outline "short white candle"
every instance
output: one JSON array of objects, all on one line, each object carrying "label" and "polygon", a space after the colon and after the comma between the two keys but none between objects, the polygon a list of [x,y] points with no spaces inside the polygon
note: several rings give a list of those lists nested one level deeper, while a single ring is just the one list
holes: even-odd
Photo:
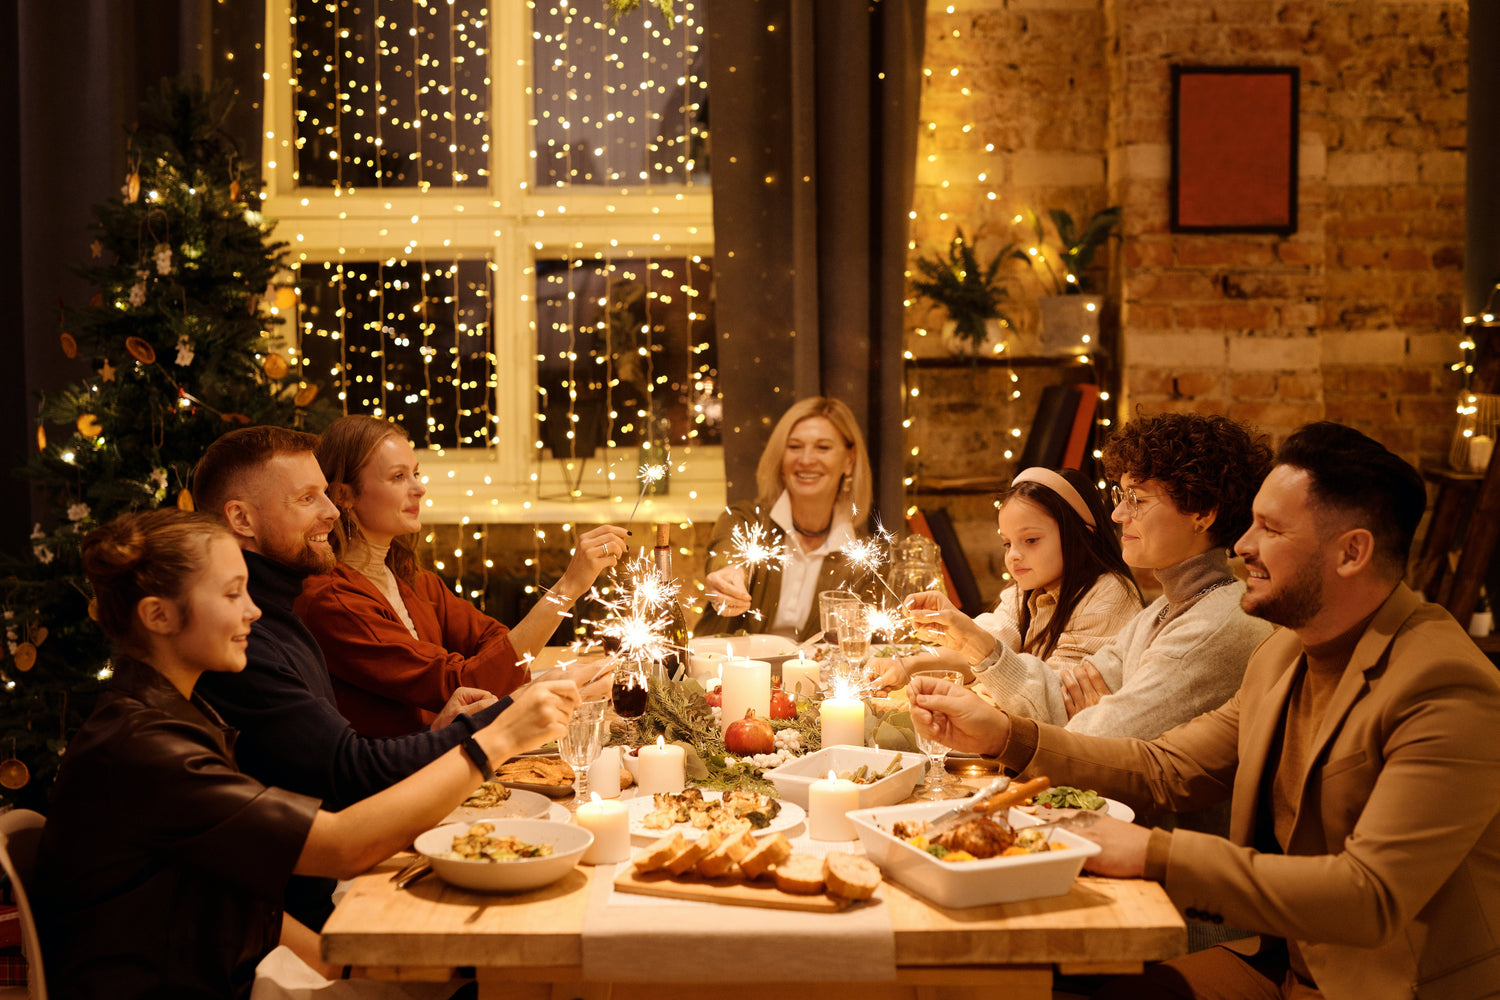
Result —
[{"label": "short white candle", "polygon": [[859,785],[852,781],[838,778],[831,770],[826,779],[815,780],[809,788],[808,828],[810,837],[814,840],[829,841],[846,841],[856,839],[857,831],[847,816],[848,812],[859,808]]},{"label": "short white candle", "polygon": [[620,747],[607,747],[602,749],[599,756],[591,766],[589,772],[589,783],[590,791],[604,798],[617,798],[620,794],[620,772],[621,768]]},{"label": "short white candle", "polygon": [[821,673],[821,664],[817,661],[810,661],[803,658],[800,653],[797,659],[784,661],[782,665],[782,688],[789,694],[806,698],[815,695],[819,688]]},{"label": "short white candle", "polygon": [[664,737],[658,736],[656,746],[644,746],[639,749],[635,775],[640,795],[653,795],[657,793],[667,793],[676,794],[682,792],[685,786],[685,750],[679,746],[665,744]]},{"label": "short white candle", "polygon": [[741,658],[724,661],[722,665],[722,678],[721,731],[734,721],[743,718],[748,710],[753,709],[760,718],[770,719],[770,687],[771,666],[768,662]]},{"label": "short white candle", "polygon": [[837,745],[865,746],[865,705],[858,696],[841,691],[824,699],[820,706],[820,717],[822,745],[826,747]]},{"label": "short white candle", "polygon": [[628,860],[630,853],[629,815],[625,805],[617,801],[601,801],[599,794],[592,794],[590,802],[580,805],[576,813],[577,824],[593,833],[595,839],[581,858],[584,864],[607,864]]},{"label": "short white candle", "polygon": [[1494,442],[1488,435],[1478,434],[1469,439],[1469,464],[1472,471],[1481,472],[1486,470],[1493,454]]}]

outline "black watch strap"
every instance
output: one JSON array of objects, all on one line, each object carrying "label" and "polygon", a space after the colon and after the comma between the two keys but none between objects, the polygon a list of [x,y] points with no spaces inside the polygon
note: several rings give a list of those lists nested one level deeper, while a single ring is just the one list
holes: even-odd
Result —
[{"label": "black watch strap", "polygon": [[487,755],[472,735],[464,738],[460,745],[464,752],[474,764],[484,779],[489,781],[494,775],[494,770],[491,766]]}]

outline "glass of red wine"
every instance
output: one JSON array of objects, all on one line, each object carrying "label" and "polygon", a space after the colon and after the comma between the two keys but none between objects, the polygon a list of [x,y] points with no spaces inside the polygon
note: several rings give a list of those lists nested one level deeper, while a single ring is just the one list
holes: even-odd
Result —
[{"label": "glass of red wine", "polygon": [[618,717],[628,719],[637,718],[644,714],[648,703],[649,690],[647,665],[644,661],[618,660],[614,673],[611,692],[613,710]]}]

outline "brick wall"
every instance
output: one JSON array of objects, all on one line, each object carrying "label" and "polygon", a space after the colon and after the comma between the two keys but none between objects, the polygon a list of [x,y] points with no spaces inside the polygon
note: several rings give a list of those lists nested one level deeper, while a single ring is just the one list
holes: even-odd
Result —
[{"label": "brick wall", "polygon": [[[1108,256],[1107,289],[1118,318],[1122,412],[1176,410],[1221,413],[1256,424],[1277,440],[1304,421],[1327,418],[1352,423],[1413,461],[1445,455],[1454,420],[1462,274],[1467,4],[1462,0],[972,0],[929,6],[928,78],[913,230],[915,253],[930,250],[960,222],[969,231],[983,224],[996,245],[1019,207],[1060,205],[1077,215],[1112,203],[1124,206],[1121,237]],[[1169,233],[1170,65],[1297,65],[1301,71],[1297,232],[1292,237]],[[924,411],[920,397],[909,401],[917,478],[957,467],[1007,477],[1014,468],[995,452],[952,449],[922,424],[952,422],[964,404]],[[971,516],[960,527],[987,594],[999,590],[999,562],[991,512],[966,501]],[[1025,401],[982,396],[965,407],[974,424],[1025,421]],[[939,314],[917,300],[910,312],[912,353],[931,353]],[[1018,271],[1013,280],[1019,324],[1031,324],[1036,280]]]}]

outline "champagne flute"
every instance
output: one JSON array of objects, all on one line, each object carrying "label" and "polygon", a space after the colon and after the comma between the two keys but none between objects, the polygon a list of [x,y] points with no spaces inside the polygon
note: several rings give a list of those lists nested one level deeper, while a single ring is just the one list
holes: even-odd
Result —
[{"label": "champagne flute", "polygon": [[866,608],[861,604],[845,605],[838,606],[834,614],[835,626],[838,632],[839,648],[844,660],[846,675],[857,683],[864,662],[870,651],[870,638],[869,623]]},{"label": "champagne flute", "polygon": [[[938,740],[927,737],[918,730],[917,735],[920,748],[929,759],[925,783],[914,793],[916,798],[924,800],[939,800],[965,796],[968,792],[961,783],[946,771],[946,758],[950,748]],[[944,680],[957,686],[962,686],[962,676],[959,671],[934,669],[912,672],[911,677],[923,676]]]},{"label": "champagne flute", "polygon": [[587,801],[589,768],[602,751],[605,700],[581,703],[571,717],[558,741],[561,758],[572,767],[575,773],[575,803],[580,804]]}]

